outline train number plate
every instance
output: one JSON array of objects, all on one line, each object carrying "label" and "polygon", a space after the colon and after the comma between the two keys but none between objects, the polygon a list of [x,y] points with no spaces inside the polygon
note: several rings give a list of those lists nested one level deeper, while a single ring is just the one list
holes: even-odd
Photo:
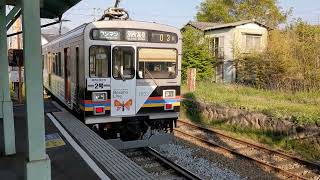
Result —
[{"label": "train number plate", "polygon": [[89,91],[106,90],[110,90],[110,79],[108,78],[88,78],[87,81],[87,90]]}]

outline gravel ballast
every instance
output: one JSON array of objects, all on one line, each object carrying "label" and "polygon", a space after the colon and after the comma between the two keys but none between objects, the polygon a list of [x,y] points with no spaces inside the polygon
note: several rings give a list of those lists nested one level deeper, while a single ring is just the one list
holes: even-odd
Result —
[{"label": "gravel ballast", "polygon": [[243,179],[237,174],[227,169],[224,169],[219,167],[214,163],[205,159],[200,157],[194,156],[194,153],[195,149],[185,147],[181,145],[175,144],[171,143],[173,144],[166,144],[162,145],[157,148],[159,151],[161,153],[168,158],[174,160],[174,162],[182,166],[188,170],[198,175],[202,178],[207,179],[221,179],[236,180]]},{"label": "gravel ballast", "polygon": [[213,147],[209,147],[205,144],[199,142],[192,139],[186,138],[182,136],[176,135],[172,143],[154,147],[158,151],[168,158],[172,160],[182,166],[204,179],[243,179],[254,180],[258,179],[265,180],[281,179],[284,178],[273,173],[268,170],[263,168],[258,164],[249,160],[219,151]]}]

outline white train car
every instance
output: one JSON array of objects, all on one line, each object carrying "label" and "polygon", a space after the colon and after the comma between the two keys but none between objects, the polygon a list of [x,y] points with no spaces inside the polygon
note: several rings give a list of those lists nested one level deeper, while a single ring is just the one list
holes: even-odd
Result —
[{"label": "white train car", "polygon": [[172,137],[173,126],[178,117],[180,109],[180,100],[182,39],[179,29],[170,26],[154,23],[126,20],[103,20],[82,25],[58,38],[43,46],[42,53],[44,64],[44,88],[66,106],[78,114],[80,119],[119,149],[141,147],[168,142]]}]

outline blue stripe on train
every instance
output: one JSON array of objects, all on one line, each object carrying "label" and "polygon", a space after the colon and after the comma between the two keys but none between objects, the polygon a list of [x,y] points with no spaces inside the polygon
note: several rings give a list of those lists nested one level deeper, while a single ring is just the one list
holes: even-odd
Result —
[{"label": "blue stripe on train", "polygon": [[169,103],[173,103],[180,102],[180,100],[178,99],[168,99],[164,100],[148,100],[144,103],[147,104],[154,104]]},{"label": "blue stripe on train", "polygon": [[111,103],[105,103],[103,104],[83,104],[84,107],[90,107],[99,106],[103,106],[107,107],[111,106]]}]

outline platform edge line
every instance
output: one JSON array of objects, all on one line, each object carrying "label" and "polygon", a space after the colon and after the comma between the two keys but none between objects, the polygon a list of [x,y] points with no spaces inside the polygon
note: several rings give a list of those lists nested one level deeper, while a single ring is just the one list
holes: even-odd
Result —
[{"label": "platform edge line", "polygon": [[51,113],[48,113],[46,114],[48,117],[58,129],[66,139],[71,145],[78,153],[81,157],[88,165],[97,175],[100,179],[105,180],[110,180],[110,179],[98,166],[90,157],[76,142],[68,133],[60,124],[56,119]]}]

